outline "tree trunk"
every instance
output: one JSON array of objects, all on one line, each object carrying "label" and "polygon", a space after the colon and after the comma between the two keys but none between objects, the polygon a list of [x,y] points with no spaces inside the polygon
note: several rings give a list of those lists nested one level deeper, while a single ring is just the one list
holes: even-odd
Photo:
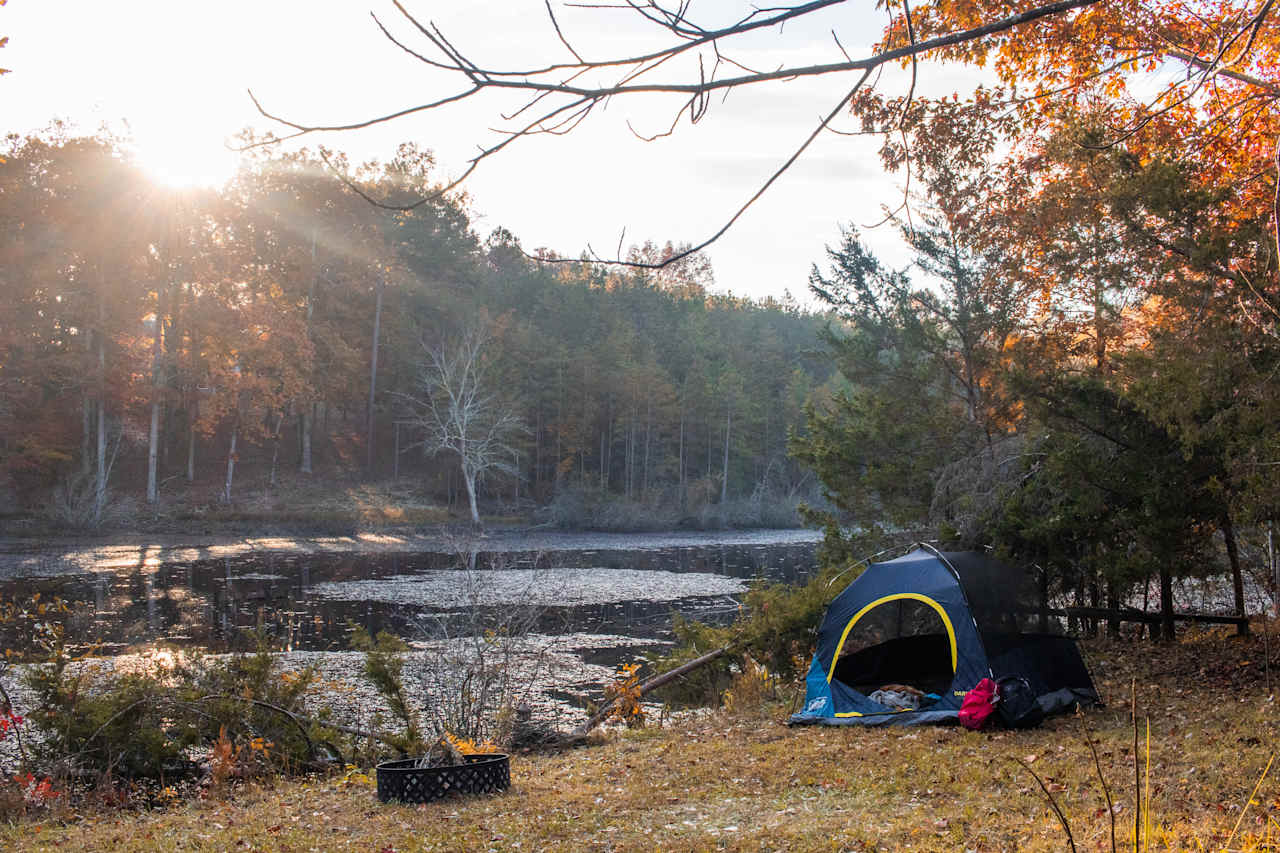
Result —
[{"label": "tree trunk", "polygon": [[186,426],[188,442],[186,468],[186,478],[188,483],[193,483],[195,478],[196,435],[195,426],[198,414],[198,403],[193,399],[188,409]]},{"label": "tree trunk", "polygon": [[642,485],[641,490],[643,495],[647,495],[649,489],[650,467],[651,438],[652,432],[652,398],[650,395],[646,401],[646,419],[644,443],[643,472]]},{"label": "tree trunk", "polygon": [[373,330],[370,380],[366,427],[367,443],[367,472],[372,477],[374,470],[374,457],[375,453],[374,438],[375,415],[374,410],[376,391],[377,369],[380,334],[380,322],[382,310],[385,281],[380,276],[376,290],[375,314]]},{"label": "tree trunk", "polygon": [[199,417],[199,393],[196,378],[199,374],[198,368],[199,350],[199,339],[192,323],[192,328],[187,329],[191,378],[186,424],[188,444],[187,449],[186,478],[188,483],[193,483],[195,479],[196,435],[195,427]]},{"label": "tree trunk", "polygon": [[229,504],[231,500],[234,470],[237,453],[238,425],[239,418],[238,413],[236,419],[233,425],[227,457],[225,483],[223,497],[224,502]]},{"label": "tree trunk", "polygon": [[[96,413],[95,393],[87,384],[84,389],[82,403],[82,446],[81,467],[83,475],[87,481],[93,471],[94,434]],[[91,365],[94,358],[94,333],[92,329],[84,336],[87,360]]]},{"label": "tree trunk", "polygon": [[[299,468],[301,473],[308,474],[313,473],[312,460],[312,423],[314,415],[314,404],[310,399],[301,405],[301,458]],[[312,342],[312,325],[314,310],[314,298],[317,280],[317,262],[316,255],[317,231],[313,228],[311,246],[311,275],[307,300],[306,325],[306,334],[308,342]],[[308,373],[308,380],[314,379],[314,365]]]},{"label": "tree trunk", "polygon": [[157,301],[153,329],[152,370],[152,394],[149,430],[147,487],[146,500],[148,504],[155,505],[158,499],[158,448],[161,404],[162,372],[162,331],[164,311],[165,307],[162,288],[157,288]]},{"label": "tree trunk", "polygon": [[685,462],[685,416],[682,408],[679,429],[678,462],[678,482],[680,506],[682,515],[687,509],[687,496]]},{"label": "tree trunk", "polygon": [[1174,613],[1172,591],[1172,574],[1166,563],[1162,563],[1160,571],[1161,621],[1161,638],[1167,641],[1172,641],[1175,637],[1175,625],[1173,617]]},{"label": "tree trunk", "polygon": [[[147,503],[154,505],[158,499],[158,473],[161,413],[163,408],[163,391],[167,381],[167,342],[165,332],[166,315],[175,310],[180,298],[180,277],[176,270],[170,269],[167,276],[167,286],[158,286],[153,334],[152,371],[152,394],[148,454]],[[166,241],[171,244],[162,248],[162,257],[167,267],[171,260],[170,255],[172,238],[167,236]]]},{"label": "tree trunk", "polygon": [[1105,372],[1107,356],[1107,345],[1104,324],[1104,304],[1105,296],[1103,288],[1100,286],[1095,289],[1094,298],[1095,343],[1095,371],[1099,376]]},{"label": "tree trunk", "polygon": [[[1090,606],[1095,610],[1101,608],[1101,592],[1098,579],[1096,573],[1093,573],[1089,582],[1089,594]],[[1091,617],[1088,622],[1088,636],[1092,638],[1097,636],[1099,624],[1097,617]]]},{"label": "tree trunk", "polygon": [[108,473],[106,455],[106,415],[105,328],[105,296],[100,283],[98,314],[98,328],[96,333],[97,357],[97,403],[96,466],[94,522],[100,521],[105,504]]},{"label": "tree trunk", "polygon": [[467,493],[472,524],[479,528],[480,525],[480,518],[478,512],[476,495],[475,474],[464,462],[462,469],[464,482]]},{"label": "tree trunk", "polygon": [[158,452],[160,417],[161,404],[159,396],[159,387],[154,387],[153,392],[153,398],[151,406],[149,430],[148,463],[148,471],[146,499],[148,504],[155,505],[158,499]]},{"label": "tree trunk", "polygon": [[1267,542],[1268,563],[1272,597],[1275,607],[1275,617],[1280,619],[1280,562],[1277,558],[1274,540],[1273,522],[1268,521]]},{"label": "tree trunk", "polygon": [[563,459],[562,435],[565,423],[564,410],[563,377],[563,367],[558,366],[557,371],[558,389],[555,448],[553,484],[553,489],[556,494],[560,493],[562,463]]},{"label": "tree trunk", "polygon": [[286,413],[282,409],[278,415],[274,431],[274,445],[269,480],[269,487],[274,489],[277,482],[277,466],[283,422]]},{"label": "tree trunk", "polygon": [[[648,693],[720,658],[731,650],[732,646],[724,646],[688,662],[674,669],[647,680],[638,686],[637,698],[641,698]],[[608,717],[617,700],[611,700],[602,705],[575,733],[580,735],[588,733]]]},{"label": "tree trunk", "polygon": [[723,455],[723,469],[722,488],[720,500],[722,504],[726,502],[727,496],[728,473],[730,440],[732,421],[732,407],[727,409],[726,418],[725,439]]},{"label": "tree trunk", "polygon": [[626,435],[626,488],[628,499],[633,498],[636,494],[637,490],[635,486],[635,474],[637,454],[637,412],[633,401],[628,419],[628,427]]},{"label": "tree trunk", "polygon": [[312,457],[312,440],[313,404],[307,401],[303,406],[300,428],[301,432],[301,453],[300,472],[306,474],[313,474]]},{"label": "tree trunk", "polygon": [[[82,472],[87,480],[93,469],[93,440],[95,417],[95,411],[94,400],[90,392],[86,389],[82,402],[82,433],[81,466]],[[92,337],[88,334],[87,339]]]},{"label": "tree trunk", "polygon": [[532,496],[537,499],[541,490],[541,469],[542,465],[541,454],[542,425],[543,408],[539,405],[536,411],[535,432],[534,430],[535,440],[532,484]]},{"label": "tree trunk", "polygon": [[[169,322],[163,330],[164,376],[165,387],[177,391],[178,386],[181,349],[185,334],[182,327],[189,289],[176,278],[170,290],[169,311]],[[164,422],[161,433],[161,463],[168,468],[172,467],[173,448],[176,443],[176,430],[175,425],[178,405],[166,405],[164,409]]]},{"label": "tree trunk", "polygon": [[708,416],[706,423],[706,464],[705,479],[710,483],[712,475],[712,468],[714,453],[714,428]]},{"label": "tree trunk", "polygon": [[[1120,604],[1118,589],[1115,583],[1109,582],[1107,586],[1107,605],[1108,609],[1114,612],[1119,610]],[[1109,617],[1107,621],[1107,637],[1114,639],[1119,639],[1120,635],[1120,622],[1118,618],[1113,617]]]},{"label": "tree trunk", "polygon": [[1039,572],[1039,614],[1038,619],[1039,631],[1047,634],[1049,630],[1048,621],[1049,593],[1049,578],[1047,570],[1041,568]]},{"label": "tree trunk", "polygon": [[[1232,573],[1235,615],[1242,618],[1246,616],[1245,596],[1242,572],[1238,552],[1237,543],[1231,519],[1229,515],[1224,515],[1221,526]],[[1249,632],[1249,627],[1246,621],[1241,621],[1237,627],[1237,633],[1242,636],[1247,636]]]}]

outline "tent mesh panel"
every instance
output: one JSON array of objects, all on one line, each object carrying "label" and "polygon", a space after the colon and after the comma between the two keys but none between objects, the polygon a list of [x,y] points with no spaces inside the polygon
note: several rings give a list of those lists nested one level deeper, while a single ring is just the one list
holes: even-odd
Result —
[{"label": "tent mesh panel", "polygon": [[1002,644],[1001,637],[1019,633],[1063,634],[1062,619],[1045,615],[1037,570],[1020,571],[973,552],[949,552],[942,555],[955,570],[984,644],[989,649]]}]

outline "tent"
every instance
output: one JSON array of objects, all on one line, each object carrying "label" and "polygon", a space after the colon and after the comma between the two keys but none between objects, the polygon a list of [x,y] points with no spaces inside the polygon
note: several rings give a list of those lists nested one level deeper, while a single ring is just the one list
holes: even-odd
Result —
[{"label": "tent", "polygon": [[[902,725],[955,722],[965,694],[984,677],[1020,676],[1029,682],[1046,714],[1069,710],[1077,704],[1102,704],[1075,640],[1054,631],[1059,621],[1048,614],[1030,577],[976,552],[942,552],[920,545],[906,555],[884,562],[872,563],[831,602],[819,630],[817,647],[806,681],[806,702],[790,722],[835,725]],[[905,684],[928,694],[914,709],[895,708],[872,700],[869,695],[886,684]]]}]

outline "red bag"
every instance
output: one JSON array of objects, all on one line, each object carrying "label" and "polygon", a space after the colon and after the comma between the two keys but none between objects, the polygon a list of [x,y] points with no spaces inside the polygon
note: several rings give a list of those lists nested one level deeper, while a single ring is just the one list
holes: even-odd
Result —
[{"label": "red bag", "polygon": [[959,712],[959,722],[965,727],[972,730],[980,730],[985,726],[988,720],[995,711],[999,699],[998,686],[991,678],[983,678],[966,694]]}]

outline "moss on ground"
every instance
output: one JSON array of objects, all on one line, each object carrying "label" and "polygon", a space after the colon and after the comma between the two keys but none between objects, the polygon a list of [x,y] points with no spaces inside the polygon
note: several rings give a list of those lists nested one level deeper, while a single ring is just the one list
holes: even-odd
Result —
[{"label": "moss on ground", "polygon": [[[1241,810],[1280,739],[1280,704],[1268,697],[1262,640],[1237,640],[1224,632],[1199,632],[1170,647],[1137,642],[1093,642],[1086,647],[1109,708],[1051,720],[1034,731],[974,733],[954,728],[887,729],[786,728],[784,703],[750,704],[671,727],[615,733],[603,745],[551,755],[513,756],[513,789],[501,795],[449,800],[421,807],[379,805],[370,780],[360,774],[240,789],[228,801],[186,803],[147,813],[96,812],[0,827],[0,849],[147,850],[587,850],[616,851],[1065,850],[1065,838],[1035,780],[1015,760],[1026,762],[1053,793],[1069,819],[1079,850],[1110,849],[1110,821],[1085,734],[1093,735],[1114,802],[1119,849],[1133,849],[1133,733],[1128,708],[1131,683],[1137,683],[1140,721],[1151,720],[1151,850],[1220,850],[1275,850],[1280,849],[1280,772],[1273,768],[1241,820]],[[1280,683],[1280,643],[1271,639],[1272,679]]]}]

